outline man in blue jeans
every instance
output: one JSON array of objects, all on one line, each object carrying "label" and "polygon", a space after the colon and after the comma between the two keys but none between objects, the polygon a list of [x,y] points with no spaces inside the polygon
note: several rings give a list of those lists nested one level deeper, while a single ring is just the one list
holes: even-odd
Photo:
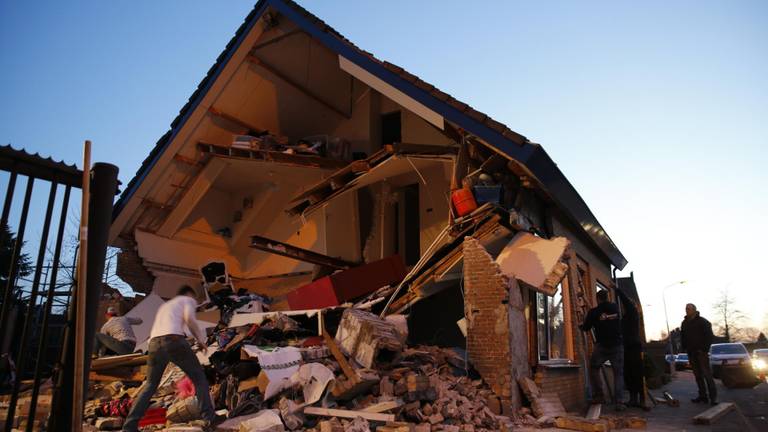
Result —
[{"label": "man in blue jeans", "polygon": [[175,297],[162,305],[158,310],[150,335],[147,366],[147,380],[143,385],[135,400],[123,426],[123,431],[132,432],[138,431],[138,422],[143,416],[159,384],[167,364],[173,361],[191,380],[195,386],[197,399],[201,406],[203,419],[213,424],[215,415],[209,392],[209,386],[202,367],[185,336],[185,327],[189,330],[203,350],[207,351],[204,335],[200,329],[195,318],[197,304],[195,291],[190,286],[183,286]]},{"label": "man in blue jeans", "polygon": [[590,381],[592,385],[592,404],[604,402],[602,382],[600,372],[603,365],[606,361],[610,361],[613,372],[615,409],[622,412],[626,407],[623,402],[623,387],[624,379],[623,375],[624,355],[621,320],[618,305],[609,301],[607,290],[601,290],[596,294],[598,305],[589,311],[583,323],[580,327],[582,331],[589,331],[594,328],[595,332],[596,343],[590,359]]}]

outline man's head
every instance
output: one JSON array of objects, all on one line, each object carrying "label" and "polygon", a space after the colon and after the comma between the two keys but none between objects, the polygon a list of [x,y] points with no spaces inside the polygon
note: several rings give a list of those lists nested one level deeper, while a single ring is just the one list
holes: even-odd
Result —
[{"label": "man's head", "polygon": [[110,318],[118,315],[117,311],[115,307],[110,306],[110,307],[107,308],[106,313],[105,312],[107,318]]},{"label": "man's head", "polygon": [[695,305],[691,303],[688,303],[685,308],[686,310],[686,316],[691,317],[692,317],[697,313],[697,309]]},{"label": "man's head", "polygon": [[192,287],[188,285],[185,285],[181,287],[177,293],[177,296],[187,296],[196,299],[197,295],[195,291]]},{"label": "man's head", "polygon": [[608,301],[609,300],[608,291],[606,290],[601,290],[597,292],[596,296],[598,303],[603,303]]}]

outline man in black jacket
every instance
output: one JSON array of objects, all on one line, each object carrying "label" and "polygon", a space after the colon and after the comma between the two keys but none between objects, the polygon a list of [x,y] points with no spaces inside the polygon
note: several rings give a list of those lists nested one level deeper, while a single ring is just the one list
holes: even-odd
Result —
[{"label": "man in black jacket", "polygon": [[589,311],[583,323],[580,327],[582,331],[589,331],[594,328],[595,332],[596,344],[590,359],[590,381],[592,385],[592,403],[602,403],[604,399],[600,371],[605,361],[610,361],[613,372],[615,409],[622,412],[626,407],[623,402],[623,388],[624,380],[623,376],[624,356],[622,341],[622,334],[621,319],[618,306],[614,303],[609,302],[607,291],[602,290],[597,293],[598,306]]},{"label": "man in black jacket", "polygon": [[692,402],[696,403],[709,401],[713,405],[717,404],[717,390],[713,377],[709,361],[708,352],[713,340],[713,334],[710,322],[701,316],[694,305],[690,303],[686,305],[686,315],[684,320],[681,325],[681,343],[682,347],[688,354],[690,364],[695,376],[699,394]]}]

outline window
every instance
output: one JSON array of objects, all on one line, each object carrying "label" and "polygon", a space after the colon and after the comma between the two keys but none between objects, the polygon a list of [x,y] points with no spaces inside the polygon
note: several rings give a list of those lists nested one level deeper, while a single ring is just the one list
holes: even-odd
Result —
[{"label": "window", "polygon": [[539,360],[544,360],[567,359],[566,346],[566,334],[564,314],[563,285],[560,284],[554,296],[549,296],[536,292],[536,327],[537,335]]}]

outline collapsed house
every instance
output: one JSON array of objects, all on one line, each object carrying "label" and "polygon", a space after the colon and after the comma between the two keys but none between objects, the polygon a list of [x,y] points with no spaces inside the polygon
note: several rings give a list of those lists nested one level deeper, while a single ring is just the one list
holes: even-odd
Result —
[{"label": "collapsed house", "polygon": [[[500,401],[502,413],[515,413],[525,401],[517,382],[532,377],[543,393],[555,391],[567,411],[585,404],[585,357],[592,344],[576,328],[599,288],[614,288],[611,269],[622,269],[627,262],[588,207],[542,147],[402,69],[360,49],[316,17],[289,0],[262,0],[257,4],[166,133],[158,142],[117,201],[109,243],[122,249],[118,262],[118,275],[146,298],[129,313],[146,318],[136,330],[137,338],[146,340],[154,311],[184,283],[199,288],[201,300],[210,299],[218,283],[269,301],[268,311],[299,315],[355,303],[379,316],[404,316],[399,325],[407,326],[408,344],[466,348],[468,359]],[[229,326],[248,324],[267,307],[254,307],[232,317]],[[215,326],[222,314],[207,311],[198,318]],[[205,276],[212,263],[221,263],[212,278]],[[370,363],[370,351],[358,360]]]}]

